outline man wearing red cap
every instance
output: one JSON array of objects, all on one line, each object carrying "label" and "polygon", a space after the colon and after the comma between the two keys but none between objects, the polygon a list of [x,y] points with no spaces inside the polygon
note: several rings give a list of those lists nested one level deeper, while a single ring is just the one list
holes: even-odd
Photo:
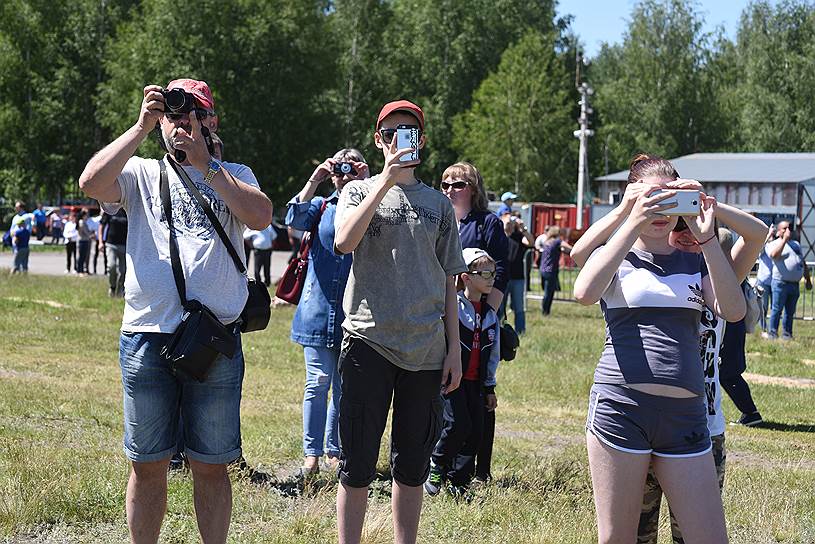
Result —
[{"label": "man wearing red cap", "polygon": [[[180,78],[167,87],[182,89],[194,97],[194,111],[182,113],[167,110],[161,86],[146,86],[137,123],[88,161],[78,183],[87,195],[100,201],[106,212],[113,214],[123,207],[129,221],[126,249],[125,307],[120,340],[120,358],[124,403],[124,452],[132,464],[126,499],[127,517],[132,543],[156,543],[166,508],[168,463],[176,449],[179,412],[183,413],[185,450],[194,478],[194,505],[203,542],[226,542],[231,515],[232,495],[226,465],[241,455],[239,408],[244,367],[238,320],[247,298],[247,284],[207,216],[175,171],[182,168],[210,206],[236,251],[243,258],[243,228],[264,229],[272,218],[272,204],[260,190],[252,170],[244,165],[217,161],[210,154],[203,128],[213,131],[217,128],[214,99],[206,82]],[[170,233],[160,197],[160,161],[132,156],[140,144],[158,124],[167,155],[165,162],[173,220],[173,231],[186,284],[186,299],[201,301],[236,337],[238,347],[232,357],[218,356],[205,381],[200,384],[182,372],[175,373],[160,351],[181,322],[183,311],[170,262]]]},{"label": "man wearing red cap", "polygon": [[461,366],[455,276],[467,269],[464,263],[453,209],[448,198],[417,179],[413,173],[419,162],[399,160],[413,149],[397,149],[396,127],[405,126],[420,129],[419,150],[425,146],[423,111],[415,104],[403,100],[386,104],[378,115],[374,143],[383,153],[386,162],[382,173],[369,179],[350,181],[341,193],[336,212],[335,253],[353,253],[353,262],[344,297],[344,337],[339,363],[342,380],[339,425],[341,447],[340,482],[337,502],[339,543],[359,544],[367,503],[367,488],[375,477],[377,458],[391,403],[393,407],[391,470],[393,477],[393,520],[395,541],[402,544],[416,543],[424,483],[429,473],[430,456],[441,432],[442,393],[457,389],[461,376]]}]

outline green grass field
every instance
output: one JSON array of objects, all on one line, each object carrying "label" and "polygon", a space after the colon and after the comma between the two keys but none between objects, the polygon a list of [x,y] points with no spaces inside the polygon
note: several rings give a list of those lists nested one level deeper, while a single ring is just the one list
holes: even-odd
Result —
[{"label": "green grass field", "polygon": [[[108,299],[103,280],[60,277],[10,277],[3,272],[0,283],[0,542],[125,542],[127,537],[123,498],[129,467],[121,451],[121,394],[117,350],[122,301]],[[551,318],[542,319],[536,305],[530,302],[528,330],[518,359],[499,368],[499,404],[493,484],[475,490],[472,502],[457,502],[444,495],[426,501],[420,529],[420,543],[588,543],[597,540],[583,432],[589,386],[602,341],[603,324],[598,309],[556,302]],[[748,339],[749,372],[761,376],[791,378],[783,385],[755,384],[752,391],[769,426],[759,429],[727,428],[728,459],[724,498],[731,542],[749,544],[776,542],[815,543],[815,381],[815,352],[815,323],[797,321],[795,342],[769,343],[755,336]],[[287,340],[292,308],[276,309],[269,329],[245,336],[246,372],[242,410],[244,453],[250,464],[281,478],[299,467],[301,451],[301,408],[304,373],[301,348]],[[259,485],[236,475],[230,542],[312,543],[336,541],[334,509],[336,485],[330,476],[322,476],[294,497],[284,486]],[[198,543],[191,500],[192,484],[188,473],[172,473],[161,542]],[[388,484],[375,486],[364,533],[366,543],[392,542]],[[723,401],[729,420],[738,416],[728,398]],[[664,515],[661,542],[670,542]]]}]

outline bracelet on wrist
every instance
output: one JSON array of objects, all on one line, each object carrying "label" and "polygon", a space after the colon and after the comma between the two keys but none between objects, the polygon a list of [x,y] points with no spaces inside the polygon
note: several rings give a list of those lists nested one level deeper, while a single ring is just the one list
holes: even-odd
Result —
[{"label": "bracelet on wrist", "polygon": [[714,239],[714,238],[718,238],[716,234],[712,234],[708,239],[704,241],[699,243],[700,247],[701,246]]}]

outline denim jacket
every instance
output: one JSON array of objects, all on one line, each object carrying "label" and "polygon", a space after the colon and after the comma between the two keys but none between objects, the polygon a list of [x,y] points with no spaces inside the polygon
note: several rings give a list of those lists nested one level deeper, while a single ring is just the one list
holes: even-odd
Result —
[{"label": "denim jacket", "polygon": [[315,217],[320,213],[324,199],[327,200],[327,206],[320,219],[317,236],[313,242],[309,254],[309,262],[305,284],[292,322],[291,339],[298,344],[311,347],[339,348],[342,338],[341,325],[345,317],[342,308],[342,301],[352,262],[352,255],[337,256],[333,252],[335,231],[333,227],[339,193],[335,192],[327,198],[315,197],[309,202],[299,202],[296,196],[288,203],[285,224],[304,231],[311,231]]}]

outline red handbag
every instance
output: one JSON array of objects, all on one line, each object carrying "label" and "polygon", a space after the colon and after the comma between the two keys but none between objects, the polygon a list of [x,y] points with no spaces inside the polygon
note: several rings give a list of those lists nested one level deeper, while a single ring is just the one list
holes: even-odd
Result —
[{"label": "red handbag", "polygon": [[309,254],[313,241],[317,234],[319,223],[327,205],[327,200],[324,200],[321,208],[319,214],[315,217],[312,229],[303,235],[298,256],[289,263],[284,273],[278,282],[276,288],[275,296],[280,299],[292,304],[298,305],[306,278],[308,267]]}]

